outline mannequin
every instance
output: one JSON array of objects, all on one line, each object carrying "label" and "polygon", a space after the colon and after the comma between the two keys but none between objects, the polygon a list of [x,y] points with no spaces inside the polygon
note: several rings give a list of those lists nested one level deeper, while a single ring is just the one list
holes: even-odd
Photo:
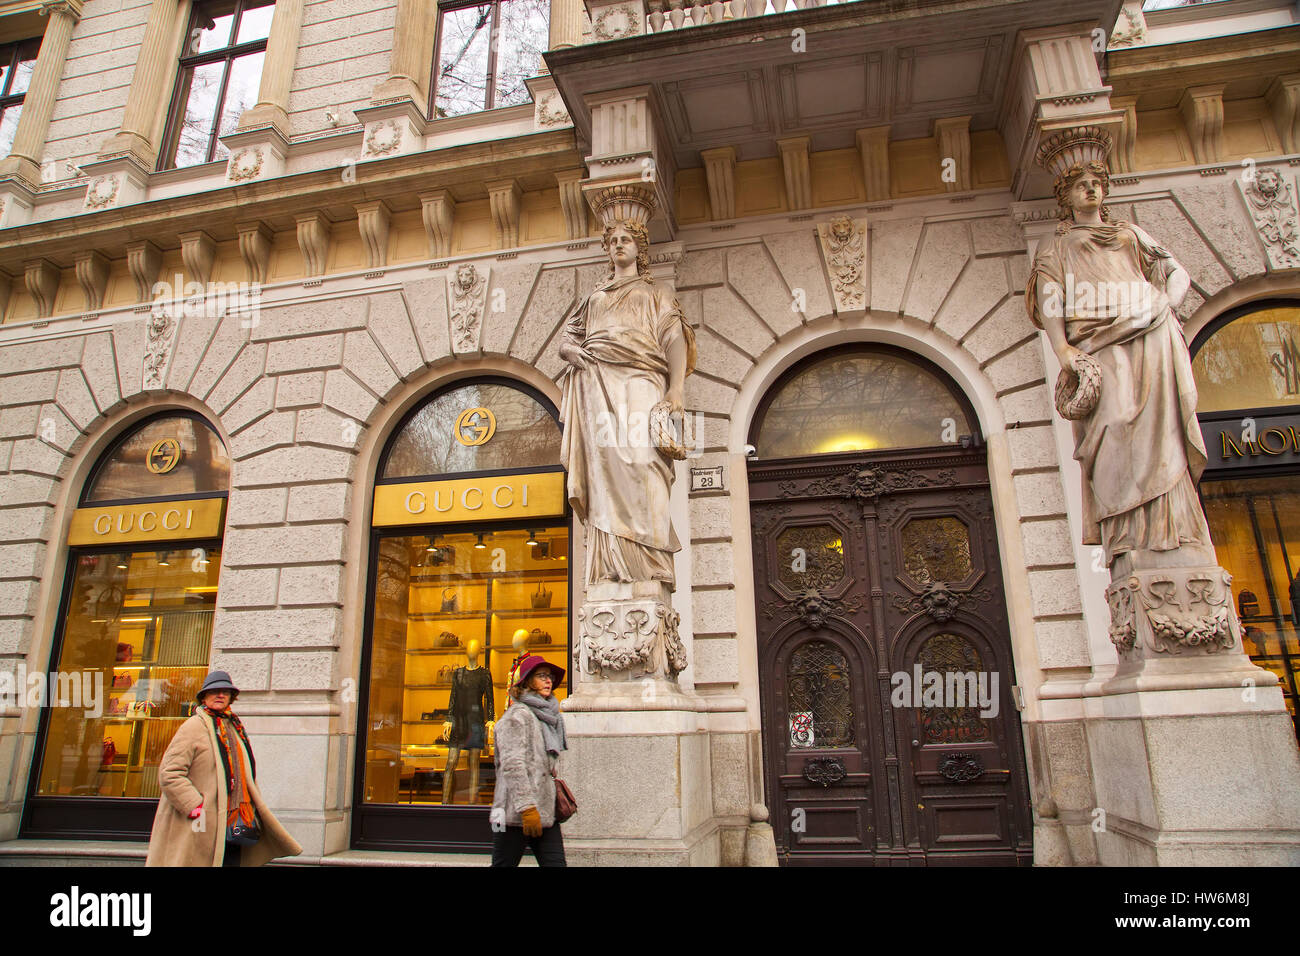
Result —
[{"label": "mannequin", "polygon": [[[529,634],[528,629],[520,628],[512,634],[512,645],[515,655],[511,665],[507,687],[513,687],[516,681],[519,662],[528,655],[527,649]],[[507,695],[506,704],[507,709],[513,702],[513,698]]]},{"label": "mannequin", "polygon": [[469,804],[477,803],[480,770],[479,757],[493,725],[494,709],[492,682],[490,672],[479,664],[481,646],[478,639],[469,639],[466,648],[466,665],[456,669],[453,674],[449,705],[449,720],[443,724],[441,737],[449,743],[447,762],[444,773],[443,804],[452,804],[455,791],[455,773],[461,750],[467,750],[470,776]]}]

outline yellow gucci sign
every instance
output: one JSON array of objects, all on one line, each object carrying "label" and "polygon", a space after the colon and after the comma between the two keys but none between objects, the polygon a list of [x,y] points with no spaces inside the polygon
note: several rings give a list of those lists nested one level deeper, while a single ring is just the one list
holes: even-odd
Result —
[{"label": "yellow gucci sign", "polygon": [[226,498],[213,498],[175,501],[137,505],[81,508],[74,512],[69,533],[69,544],[74,546],[129,542],[156,541],[208,538],[221,536]]},{"label": "yellow gucci sign", "polygon": [[564,473],[555,472],[537,474],[380,485],[376,487],[373,520],[374,526],[496,520],[525,517],[563,515],[565,503]]},{"label": "yellow gucci sign", "polygon": [[164,474],[174,469],[181,459],[182,453],[181,446],[176,438],[163,438],[154,443],[149,450],[146,460],[146,466],[149,472],[156,474]]},{"label": "yellow gucci sign", "polygon": [[461,413],[456,422],[454,432],[457,441],[466,446],[476,446],[484,444],[494,436],[497,423],[492,412],[485,408],[477,407],[468,409]]}]

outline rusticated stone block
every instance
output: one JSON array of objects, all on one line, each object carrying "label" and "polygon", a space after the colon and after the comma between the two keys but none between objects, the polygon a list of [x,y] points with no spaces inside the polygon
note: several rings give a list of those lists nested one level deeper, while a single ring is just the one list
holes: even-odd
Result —
[{"label": "rusticated stone block", "polygon": [[262,378],[257,381],[244,395],[231,405],[220,418],[231,436],[272,412],[276,379],[272,378]]},{"label": "rusticated stone block", "polygon": [[272,690],[326,690],[336,686],[333,675],[336,656],[333,652],[300,653],[280,651],[273,654],[271,684]]},{"label": "rusticated stone block", "polygon": [[143,363],[146,332],[146,320],[141,319],[115,322],[112,327],[112,335],[119,379],[120,392],[123,398],[129,398],[141,392],[143,384]]},{"label": "rusticated stone block", "polygon": [[347,519],[351,485],[341,482],[329,484],[298,485],[289,489],[287,519],[290,523]]},{"label": "rusticated stone block", "polygon": [[714,331],[733,346],[740,349],[751,357],[760,356],[775,340],[772,334],[753,314],[748,305],[731,290],[725,287],[708,288],[703,291],[702,324],[704,328]]},{"label": "rusticated stone block", "polygon": [[1039,517],[1065,515],[1066,511],[1065,500],[1059,473],[1049,472],[1018,475],[1013,477],[1018,513],[1023,517]]},{"label": "rusticated stone block", "polygon": [[763,241],[793,298],[794,289],[803,289],[804,308],[802,312],[806,322],[831,313],[833,306],[824,266],[817,245],[815,230],[807,228],[793,231],[764,236]]},{"label": "rusticated stone block", "polygon": [[224,608],[272,607],[276,605],[276,600],[280,570],[274,567],[264,567],[243,569],[227,566],[222,572],[220,581],[221,603]]},{"label": "rusticated stone block", "polygon": [[339,332],[364,328],[366,323],[367,296],[350,297],[268,309],[262,309],[257,327],[253,330],[252,341],[261,341],[308,336],[317,336],[329,332]]},{"label": "rusticated stone block", "polygon": [[284,375],[275,379],[275,404],[278,409],[293,409],[317,406],[322,403],[324,391],[325,373],[321,371]]},{"label": "rusticated stone block", "polygon": [[540,269],[540,263],[515,263],[507,265],[494,265],[490,272],[483,315],[482,348],[485,353],[506,354]]},{"label": "rusticated stone block", "polygon": [[446,290],[446,280],[441,276],[404,284],[403,293],[411,323],[426,362],[431,363],[450,354],[450,348]]},{"label": "rusticated stone block", "polygon": [[213,648],[219,650],[273,648],[308,648],[313,649],[337,647],[340,631],[340,610],[336,608],[300,608],[269,610],[228,610],[218,606],[214,621]]},{"label": "rusticated stone block", "polygon": [[1074,568],[1060,570],[1028,571],[1034,616],[1069,614],[1076,614],[1082,612],[1077,573]]},{"label": "rusticated stone block", "polygon": [[575,303],[575,271],[570,268],[549,270],[542,273],[533,291],[531,300],[515,334],[510,350],[512,355],[526,362],[533,362],[549,338],[563,321]]},{"label": "rusticated stone block", "polygon": [[1062,519],[1023,521],[1019,524],[1024,545],[1026,567],[1074,564],[1074,555],[1068,522]]},{"label": "rusticated stone block", "polygon": [[1014,471],[1036,468],[1055,467],[1057,463],[1057,457],[1054,432],[1050,426],[1041,426],[1032,428],[1017,428],[1008,430],[1007,435],[1012,467]]},{"label": "rusticated stone block", "polygon": [[207,397],[207,404],[219,413],[223,412],[248,390],[255,381],[262,376],[265,364],[266,346],[262,344],[255,344],[245,347]]},{"label": "rusticated stone block", "polygon": [[691,497],[690,502],[690,536],[692,540],[725,539],[731,540],[732,534],[730,496],[710,496],[708,497]]},{"label": "rusticated stone block", "polygon": [[282,487],[254,489],[235,488],[231,490],[227,507],[226,525],[228,529],[250,527],[284,522],[289,489]]},{"label": "rusticated stone block", "polygon": [[[747,244],[727,251],[727,277],[729,286],[737,292],[772,331],[779,336],[799,326],[803,320],[801,314],[793,308],[797,299],[784,281],[762,244]],[[801,298],[806,299],[806,290]]]},{"label": "rusticated stone block", "polygon": [[286,607],[297,605],[341,605],[342,583],[341,579],[343,564],[315,565],[285,568],[281,571],[278,596],[279,604]]},{"label": "rusticated stone block", "polygon": [[969,233],[964,222],[939,222],[926,225],[903,312],[926,322],[932,319],[971,255]]},{"label": "rusticated stone block", "polygon": [[268,690],[270,685],[270,670],[271,654],[264,652],[237,652],[218,650],[213,653],[212,664],[213,669],[223,669],[229,673],[232,681],[242,692]]},{"label": "rusticated stone block", "polygon": [[399,378],[389,362],[367,332],[352,332],[347,335],[343,357],[343,367],[377,396],[382,397],[387,396],[398,384]]},{"label": "rusticated stone block", "polygon": [[324,398],[325,406],[360,422],[366,422],[379,402],[373,394],[368,391],[345,370],[332,370],[326,374]]},{"label": "rusticated stone block", "polygon": [[698,638],[692,642],[693,658],[693,667],[692,674],[696,685],[715,684],[736,684],[740,681],[737,653],[737,639],[733,636],[722,637]]},{"label": "rusticated stone block", "polygon": [[266,416],[233,437],[230,443],[230,454],[235,460],[240,461],[274,448],[288,446],[294,444],[295,412],[277,412]]},{"label": "rusticated stone block", "polygon": [[959,340],[966,335],[988,315],[1008,293],[1006,271],[1001,259],[975,259],[970,262],[957,281],[956,286],[936,316],[934,325],[938,329]]},{"label": "rusticated stone block", "polygon": [[60,373],[56,395],[56,402],[77,429],[83,431],[94,421],[98,414],[94,399],[84,377],[79,369],[68,369]]},{"label": "rusticated stone block", "polygon": [[223,546],[223,561],[226,568],[259,567],[270,565],[318,564],[345,560],[346,525],[340,522],[314,525],[301,525],[293,527],[228,528]]},{"label": "rusticated stone block", "polygon": [[406,379],[425,366],[403,297],[400,293],[395,292],[371,297],[368,327],[372,336],[402,379]]},{"label": "rusticated stone block", "polygon": [[704,591],[692,590],[693,627],[696,634],[735,634],[737,629],[736,622],[735,595],[734,590],[715,590]]},{"label": "rusticated stone block", "polygon": [[205,399],[217,382],[230,366],[248,341],[249,329],[242,328],[238,318],[229,316],[222,320],[189,385],[189,393],[201,399]]},{"label": "rusticated stone block", "polygon": [[875,222],[871,227],[870,245],[872,309],[888,313],[899,313],[912,263],[920,237],[923,223],[920,219]]},{"label": "rusticated stone block", "polygon": [[984,370],[999,393],[1020,386],[1044,380],[1045,376],[1041,346],[1036,338],[991,362]]},{"label": "rusticated stone block", "polygon": [[285,448],[276,448],[251,457],[240,464],[237,481],[243,486],[275,485],[347,479],[351,478],[355,464],[355,454],[347,451],[309,446],[296,446]]},{"label": "rusticated stone block", "polygon": [[[266,374],[275,375],[341,367],[344,360],[344,335],[336,334],[313,336],[271,342],[267,348],[266,359]],[[366,335],[354,332],[347,335]]]},{"label": "rusticated stone block", "polygon": [[731,542],[698,544],[692,545],[692,587],[707,585],[724,585],[733,586],[735,576],[733,548]]}]

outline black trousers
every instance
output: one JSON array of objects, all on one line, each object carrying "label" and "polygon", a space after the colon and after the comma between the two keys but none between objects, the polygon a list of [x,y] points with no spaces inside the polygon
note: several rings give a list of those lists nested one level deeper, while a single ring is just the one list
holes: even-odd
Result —
[{"label": "black trousers", "polygon": [[227,842],[223,858],[223,867],[241,867],[242,845]]},{"label": "black trousers", "polygon": [[504,831],[494,833],[491,867],[515,867],[520,863],[526,846],[531,849],[539,867],[566,867],[564,849],[560,825],[555,825],[543,829],[541,837],[526,837],[521,826],[507,826]]}]

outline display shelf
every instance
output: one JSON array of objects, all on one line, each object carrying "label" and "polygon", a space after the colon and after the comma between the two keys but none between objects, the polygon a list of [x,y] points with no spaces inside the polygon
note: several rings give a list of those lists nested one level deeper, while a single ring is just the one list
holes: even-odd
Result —
[{"label": "display shelf", "polygon": [[568,610],[567,606],[558,608],[536,609],[508,609],[492,610],[492,614],[508,620],[535,617],[539,618],[562,617],[567,616]]}]

